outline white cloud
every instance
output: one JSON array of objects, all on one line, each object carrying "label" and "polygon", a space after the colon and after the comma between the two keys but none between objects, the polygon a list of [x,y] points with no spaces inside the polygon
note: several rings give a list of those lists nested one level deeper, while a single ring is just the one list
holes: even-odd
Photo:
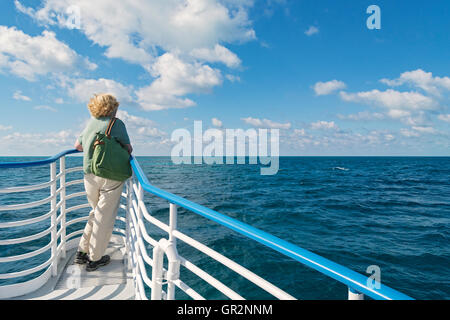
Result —
[{"label": "white cloud", "polygon": [[241,118],[244,122],[253,126],[261,128],[283,129],[290,129],[291,127],[291,123],[280,123],[267,119],[263,119],[248,117],[246,118]]},{"label": "white cloud", "polygon": [[363,111],[361,112],[356,113],[358,114],[343,115],[337,114],[338,118],[342,120],[365,121],[376,120],[382,120],[386,118],[384,114],[380,113],[372,113],[367,111]]},{"label": "white cloud", "polygon": [[321,154],[349,154],[372,154],[373,150],[379,151],[378,146],[385,150],[389,146],[393,146],[398,143],[403,142],[396,138],[396,133],[385,130],[372,130],[368,132],[352,132],[352,130],[338,130],[337,126],[331,122],[321,121],[316,121],[314,126],[318,131],[313,130],[306,132],[306,129],[295,129],[289,134],[283,137],[282,144],[289,150],[296,150],[297,154],[300,150],[304,154],[310,154],[314,155]]},{"label": "white cloud", "polygon": [[19,90],[18,91],[14,92],[13,97],[16,100],[31,101],[33,100],[29,97],[21,94],[23,93]]},{"label": "white cloud", "polygon": [[81,102],[87,102],[96,94],[105,93],[109,93],[113,95],[118,99],[119,103],[128,103],[133,101],[131,94],[132,92],[132,88],[110,79],[106,79],[102,78],[98,79],[74,79],[62,78],[62,86],[67,87],[68,95]]},{"label": "white cloud", "polygon": [[329,130],[333,129],[334,130],[338,129],[338,127],[335,123],[334,121],[326,122],[328,121],[319,121],[311,123],[311,128],[315,130]]},{"label": "white cloud", "polygon": [[443,121],[448,122],[450,123],[450,114],[440,114],[439,116],[438,114],[438,119]]},{"label": "white cloud", "polygon": [[318,28],[314,26],[311,26],[304,32],[307,36],[311,36],[315,34],[319,33],[319,29]]},{"label": "white cloud", "polygon": [[205,93],[210,91],[213,87],[221,84],[223,80],[220,70],[211,68],[210,66],[201,64],[196,62],[190,63],[185,62],[175,55],[170,53],[165,53],[157,59],[156,63],[151,68],[151,73],[156,79],[149,86],[136,90],[137,100],[144,110],[159,110],[173,108],[182,108],[194,106],[195,102],[187,98],[182,97],[189,93]]},{"label": "white cloud", "polygon": [[53,112],[57,112],[58,111],[54,108],[46,105],[38,105],[40,106],[35,106],[34,109],[37,110],[45,110]]},{"label": "white cloud", "polygon": [[155,124],[155,122],[147,118],[145,118],[129,114],[128,112],[119,108],[116,115],[119,118],[123,121],[128,125],[132,127],[153,127]]},{"label": "white cloud", "polygon": [[241,81],[240,77],[235,75],[229,74],[228,73],[225,77],[231,82],[239,82]]},{"label": "white cloud", "polygon": [[437,130],[430,126],[413,126],[409,129],[405,129],[405,128],[400,129],[401,134],[406,137],[419,137],[423,134],[436,134],[437,132]]},{"label": "white cloud", "polygon": [[382,79],[379,81],[390,86],[399,86],[407,84],[420,88],[430,94],[439,95],[442,90],[450,90],[450,77],[433,77],[432,72],[426,72],[421,69],[418,69],[413,71],[408,71],[401,74],[399,78],[391,80],[387,79]]},{"label": "white cloud", "polygon": [[211,119],[213,126],[220,128],[221,128],[223,124],[222,121],[216,118],[212,118],[212,121]]},{"label": "white cloud", "polygon": [[305,129],[301,128],[303,129],[295,129],[293,130],[293,134],[299,136],[306,136],[306,132]]},{"label": "white cloud", "polygon": [[22,5],[18,0],[14,0],[15,5],[16,7],[19,11],[32,17],[35,13],[35,10],[31,8],[28,8]]},{"label": "white cloud", "polygon": [[13,129],[12,128],[12,126],[8,126],[0,125],[0,131],[5,131]]},{"label": "white cloud", "polygon": [[132,137],[136,140],[141,140],[147,137],[158,137],[165,136],[166,133],[156,128],[156,123],[150,119],[129,114],[128,112],[124,110],[119,108],[118,112],[117,112],[116,116],[124,122],[129,132],[130,138]]},{"label": "white cloud", "polygon": [[[87,124],[89,119],[88,119],[77,129],[69,129],[57,131],[41,133],[33,132],[13,132],[0,137],[0,153],[4,155],[53,155],[62,150],[71,149],[79,134]],[[134,115],[124,110],[119,107],[117,115],[125,124],[134,150],[139,154],[170,154],[170,150],[164,149],[167,144],[167,134],[158,128],[155,122],[147,118]],[[4,126],[0,125],[0,130],[11,130],[12,126]]]},{"label": "white cloud", "polygon": [[431,98],[423,95],[417,92],[400,92],[395,90],[389,89],[385,91],[380,91],[375,89],[371,91],[353,93],[349,93],[342,91],[340,92],[340,96],[344,101],[355,102],[361,102],[381,106],[390,109],[403,110],[425,110],[434,109],[436,106],[436,102]]},{"label": "white cloud", "polygon": [[324,82],[317,82],[313,87],[314,90],[317,96],[322,95],[327,95],[332,93],[338,90],[343,89],[347,86],[344,82],[336,80],[330,80],[332,81]]},{"label": "white cloud", "polygon": [[16,155],[20,154],[29,155],[51,155],[61,151],[62,150],[71,149],[77,137],[74,131],[70,130],[63,130],[54,132],[42,133],[28,133],[14,132],[0,138],[0,149],[3,150],[2,154],[9,155]]},{"label": "white cloud", "polygon": [[135,154],[150,155],[166,155],[170,154],[170,147],[167,133],[158,128],[158,124],[154,121],[147,118],[131,114],[127,111],[120,108],[117,113],[117,117],[125,123],[130,140]]},{"label": "white cloud", "polygon": [[432,134],[436,133],[436,130],[432,127],[417,126],[413,126],[412,129],[421,133],[425,133]]},{"label": "white cloud", "polygon": [[272,121],[267,119],[263,119],[264,124],[268,127],[270,128],[279,129],[290,129],[291,127],[291,123],[280,123]]},{"label": "white cloud", "polygon": [[411,112],[406,110],[396,109],[390,109],[392,110],[388,110],[387,114],[390,118],[397,119],[403,118],[411,116]]},{"label": "white cloud", "polygon": [[81,15],[81,30],[90,40],[99,45],[107,48],[106,55],[111,58],[122,58],[128,61],[146,65],[151,63],[157,54],[156,48],[172,52],[176,50],[186,53],[198,48],[211,48],[220,43],[240,42],[256,39],[255,33],[248,18],[247,12],[251,2],[220,1],[210,0],[171,0],[163,1],[129,0],[116,1],[112,7],[110,0],[47,0],[42,8],[35,11],[31,11],[21,5],[23,11],[32,16],[38,21],[45,24],[57,24],[62,27],[66,27],[66,9],[72,5],[79,6]]},{"label": "white cloud", "polygon": [[203,48],[195,49],[190,52],[192,56],[208,62],[222,62],[227,66],[231,68],[235,68],[241,65],[241,61],[237,55],[232,52],[228,49],[218,44],[217,43],[213,49]]},{"label": "white cloud", "polygon": [[[231,43],[240,43],[257,39],[248,16],[249,8],[253,5],[253,1],[215,0],[171,0],[163,1],[129,0],[116,1],[112,7],[110,0],[47,0],[42,7],[36,10],[24,7],[20,2],[16,1],[18,10],[31,16],[42,24],[66,27],[66,9],[72,5],[80,7],[81,19],[80,31],[95,44],[105,48],[105,55],[109,58],[120,58],[140,65],[157,79],[150,84],[136,91],[137,100],[145,110],[158,110],[172,108],[182,108],[194,106],[195,102],[185,96],[189,94],[207,92],[215,86],[222,84],[221,71],[204,64],[218,62],[232,68],[240,67],[241,63],[239,57],[224,46]],[[228,78],[231,82],[237,78]]]},{"label": "white cloud", "polygon": [[67,45],[57,39],[55,33],[44,30],[40,36],[30,36],[21,31],[13,27],[0,26],[0,70],[5,69],[12,74],[30,81],[36,81],[38,75],[45,75],[49,73],[53,73],[69,71],[79,64],[84,65],[86,68],[93,69],[96,65],[81,57]]},{"label": "white cloud", "polygon": [[241,120],[242,120],[246,123],[256,127],[262,127],[264,126],[263,121],[257,118],[248,117],[246,118],[241,118]]},{"label": "white cloud", "polygon": [[401,130],[400,128],[400,133],[404,136],[409,138],[410,137],[419,137],[420,135],[420,133],[415,131],[403,128]]}]

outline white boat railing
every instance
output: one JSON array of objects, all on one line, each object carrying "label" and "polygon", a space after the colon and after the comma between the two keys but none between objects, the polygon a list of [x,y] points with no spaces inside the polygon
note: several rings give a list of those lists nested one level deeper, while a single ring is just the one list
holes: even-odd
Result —
[{"label": "white boat railing", "polygon": [[[113,231],[121,236],[127,248],[127,265],[132,274],[135,288],[135,298],[145,300],[176,299],[176,287],[195,300],[207,299],[180,279],[182,266],[231,299],[241,300],[245,298],[219,280],[178,254],[176,241],[181,241],[213,259],[279,299],[295,299],[293,296],[218,252],[185,234],[177,228],[177,210],[179,206],[222,225],[300,262],[346,285],[349,299],[362,299],[365,294],[376,299],[411,299],[410,297],[390,288],[383,284],[373,287],[367,284],[366,277],[349,269],[269,234],[205,207],[150,185],[137,160],[132,156],[130,160],[133,170],[133,177],[126,182],[125,192],[121,194],[127,201],[119,206],[126,212],[125,218],[118,215],[117,220],[125,224],[125,229],[116,226]],[[76,150],[68,150],[48,159],[31,162],[18,162],[0,163],[0,169],[50,165],[50,180],[44,183],[33,185],[0,189],[0,194],[16,193],[32,191],[50,188],[50,195],[44,199],[23,204],[0,205],[0,212],[13,210],[26,209],[50,203],[50,211],[40,216],[24,220],[0,223],[0,229],[23,226],[48,220],[51,226],[42,232],[20,238],[0,240],[0,246],[10,245],[29,242],[50,235],[51,241],[37,250],[16,256],[0,257],[0,263],[13,262],[32,258],[50,250],[50,258],[42,264],[22,271],[0,274],[0,279],[12,279],[30,275],[44,269],[44,272],[31,280],[0,286],[0,299],[16,297],[35,291],[57,274],[59,259],[65,257],[67,251],[77,246],[83,228],[66,235],[67,227],[88,219],[88,215],[68,220],[68,212],[90,207],[87,203],[66,208],[66,200],[84,196],[86,192],[76,192],[68,195],[65,187],[83,183],[83,179],[67,181],[66,174],[83,170],[82,167],[66,168],[66,155],[76,153]],[[169,224],[165,224],[150,214],[144,202],[144,192],[150,193],[168,201],[169,209]],[[167,234],[167,238],[153,239],[146,230],[148,225],[156,226]],[[167,269],[163,267],[165,257],[167,261]],[[59,159],[59,173],[55,165]],[[151,268],[151,276],[147,272],[147,267]]]}]

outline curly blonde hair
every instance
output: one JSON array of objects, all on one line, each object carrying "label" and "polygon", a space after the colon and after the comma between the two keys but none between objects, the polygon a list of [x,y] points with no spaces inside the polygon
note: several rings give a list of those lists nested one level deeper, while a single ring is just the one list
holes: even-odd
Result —
[{"label": "curly blonde hair", "polygon": [[115,97],[110,94],[95,94],[93,98],[91,98],[88,104],[88,108],[92,116],[96,118],[103,117],[110,117],[114,116],[119,106],[119,102],[117,101]]}]

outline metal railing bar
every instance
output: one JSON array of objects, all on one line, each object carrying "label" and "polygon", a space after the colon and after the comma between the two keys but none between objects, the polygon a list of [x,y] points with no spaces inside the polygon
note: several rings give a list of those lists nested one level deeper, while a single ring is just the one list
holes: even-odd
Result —
[{"label": "metal railing bar", "polygon": [[20,238],[10,239],[0,240],[0,245],[4,245],[17,244],[32,241],[43,237],[50,233],[54,228],[54,226],[51,226],[51,227],[43,231],[36,234]]},{"label": "metal railing bar", "polygon": [[85,204],[83,204],[67,208],[65,212],[68,213],[72,211],[73,211],[84,208],[88,208],[91,206],[87,203]]},{"label": "metal railing bar", "polygon": [[71,233],[67,235],[66,236],[66,240],[67,240],[72,237],[74,236],[83,234],[84,230],[82,229],[83,230],[78,230]]},{"label": "metal railing bar", "polygon": [[88,220],[89,218],[89,216],[82,216],[84,217],[75,218],[66,222],[66,227],[67,227],[73,224],[84,221],[84,220]]},{"label": "metal railing bar", "polygon": [[137,243],[139,247],[140,251],[141,249],[142,256],[145,262],[146,262],[151,266],[153,266],[153,259],[149,256],[144,244],[142,240],[143,239],[137,239]]},{"label": "metal railing bar", "polygon": [[53,245],[54,241],[55,240],[52,240],[45,246],[34,251],[19,255],[13,256],[4,257],[0,257],[0,263],[10,262],[14,261],[23,260],[28,258],[33,257],[42,253],[50,249],[51,245]]},{"label": "metal railing bar", "polygon": [[126,219],[123,217],[118,216],[117,215],[116,220],[121,221],[125,223],[126,223]]},{"label": "metal railing bar", "polygon": [[182,265],[202,279],[218,290],[231,299],[236,300],[245,300],[243,297],[227,286],[209,274],[198,267],[194,264],[183,257],[179,256],[181,266]]},{"label": "metal railing bar", "polygon": [[140,272],[139,272],[141,276],[144,283],[150,287],[152,286],[152,280],[149,278],[145,268],[145,264],[141,256],[139,254],[137,257],[137,265],[139,268]]},{"label": "metal railing bar", "polygon": [[7,222],[0,223],[0,229],[3,228],[8,228],[12,227],[23,226],[39,222],[44,220],[49,217],[53,214],[53,210],[50,210],[49,212],[41,216],[24,220],[17,221]]},{"label": "metal railing bar", "polygon": [[22,192],[33,191],[47,188],[55,181],[49,181],[44,183],[35,185],[30,185],[17,187],[13,187],[0,189],[0,194],[15,193]]},{"label": "metal railing bar", "polygon": [[78,184],[82,184],[84,183],[84,179],[78,179],[76,180],[72,180],[68,182],[67,181],[65,185],[66,187]]},{"label": "metal railing bar", "polygon": [[[142,238],[138,238],[137,239],[135,229],[133,224],[132,228],[133,242],[134,246],[136,246],[136,243],[141,252],[143,259],[151,266],[153,265],[153,261],[151,257],[149,256],[146,248]],[[150,237],[149,237],[156,245],[157,241]]]},{"label": "metal railing bar", "polygon": [[74,193],[68,195],[67,194],[65,199],[68,200],[76,197],[80,197],[86,195],[86,192],[85,191]]},{"label": "metal railing bar", "polygon": [[226,266],[240,275],[271,294],[280,299],[294,300],[295,298],[249,270],[230,259],[226,257],[214,250],[186,235],[176,230],[173,231],[173,236],[192,246],[194,248],[200,251]]},{"label": "metal railing bar", "polygon": [[113,228],[113,233],[115,230],[115,232],[125,235],[125,230],[124,230],[120,228]]},{"label": "metal railing bar", "polygon": [[143,222],[141,221],[138,222],[138,220],[135,213],[135,209],[133,207],[135,207],[134,203],[132,207],[131,206],[130,209],[130,217],[132,218],[133,224],[135,228],[139,228],[143,237],[147,242],[153,246],[157,245],[157,241],[153,239],[153,238],[149,236],[144,225],[143,226]]},{"label": "metal railing bar", "polygon": [[56,235],[56,239],[60,238],[61,234],[62,234],[63,230],[61,227],[59,231],[57,231]]},{"label": "metal railing bar", "polygon": [[175,285],[188,295],[195,300],[206,300],[204,297],[199,294],[189,286],[179,279],[172,281]]},{"label": "metal railing bar", "polygon": [[40,166],[44,165],[49,164],[56,161],[63,156],[70,154],[80,153],[79,152],[79,151],[75,149],[70,149],[72,150],[67,150],[57,154],[49,158],[42,160],[33,161],[25,162],[4,162],[0,163],[0,168],[19,168],[36,166]]},{"label": "metal railing bar", "polygon": [[50,202],[50,201],[56,197],[56,195],[52,195],[48,197],[40,200],[21,204],[17,204],[0,206],[0,211],[9,211],[25,209],[36,207]]},{"label": "metal railing bar", "polygon": [[36,272],[41,270],[50,265],[53,261],[52,257],[45,262],[44,263],[33,268],[28,269],[23,271],[16,272],[4,274],[0,274],[0,279],[8,279],[20,277],[28,275]]},{"label": "metal railing bar", "polygon": [[[136,281],[138,289],[140,293],[141,297],[143,296],[145,300],[148,300],[147,295],[146,297],[144,285],[142,277],[143,271],[139,269],[141,269],[138,259],[137,260],[135,256],[134,263],[136,267],[135,281]],[[146,275],[146,276],[148,280],[150,284],[151,282],[151,281]],[[133,253],[136,255],[136,252]],[[145,268],[144,271],[145,273]]]},{"label": "metal railing bar", "polygon": [[143,217],[148,221],[158,227],[162,230],[168,233],[170,229],[170,227],[166,224],[155,218],[149,214],[143,202],[142,202],[139,204],[143,214]]}]

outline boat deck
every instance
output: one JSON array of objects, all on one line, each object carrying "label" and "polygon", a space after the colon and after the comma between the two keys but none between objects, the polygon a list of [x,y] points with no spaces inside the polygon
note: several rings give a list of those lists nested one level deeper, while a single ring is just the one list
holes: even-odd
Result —
[{"label": "boat deck", "polygon": [[76,248],[68,251],[65,259],[59,260],[58,272],[57,276],[52,278],[41,288],[29,294],[17,297],[14,299],[27,300],[127,300],[134,299],[135,294],[133,280],[131,273],[127,271],[125,255],[125,247],[120,237],[113,235],[105,254],[110,255],[111,259],[109,264],[91,272],[85,272],[85,265],[79,265],[74,263]]}]

